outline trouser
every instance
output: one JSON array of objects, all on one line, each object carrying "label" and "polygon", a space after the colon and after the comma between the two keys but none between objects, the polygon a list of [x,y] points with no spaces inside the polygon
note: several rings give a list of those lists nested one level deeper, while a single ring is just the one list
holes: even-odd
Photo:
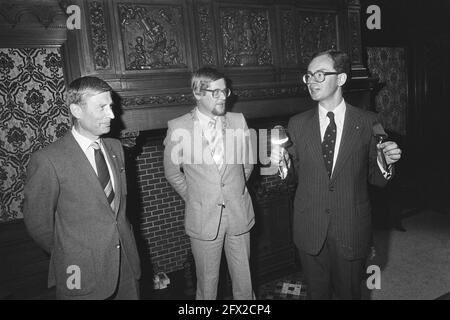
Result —
[{"label": "trouser", "polygon": [[236,300],[249,300],[254,299],[254,294],[252,288],[249,258],[250,260],[250,232],[239,235],[232,235],[227,233],[228,227],[228,216],[223,214],[221,220],[218,234],[215,240],[202,240],[191,238],[191,247],[195,262],[197,279],[197,283],[196,300],[213,300],[217,298],[217,290],[222,252],[224,248],[232,283],[233,298]]},{"label": "trouser", "polygon": [[345,259],[340,252],[336,241],[328,236],[321,250],[318,255],[311,255],[300,249],[300,257],[307,287],[307,299],[319,300],[330,299],[334,296],[335,299],[356,300],[361,299],[361,284],[363,277],[365,259],[349,260]]}]

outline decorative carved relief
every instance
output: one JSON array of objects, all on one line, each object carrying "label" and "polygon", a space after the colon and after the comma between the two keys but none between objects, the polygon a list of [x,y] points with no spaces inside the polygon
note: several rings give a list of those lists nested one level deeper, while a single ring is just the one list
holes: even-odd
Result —
[{"label": "decorative carved relief", "polygon": [[349,5],[352,6],[360,6],[360,0],[349,0]]},{"label": "decorative carved relief", "polygon": [[98,1],[90,1],[89,4],[89,16],[91,32],[92,46],[93,53],[94,59],[94,66],[96,70],[103,70],[111,68],[110,59],[110,51],[108,41],[107,31],[105,22],[104,13],[103,3]]},{"label": "decorative carved relief", "polygon": [[[172,94],[152,95],[136,96],[123,98],[122,105],[124,108],[143,107],[154,107],[180,105],[191,105],[193,102],[193,96],[190,94]],[[302,96],[308,96],[308,92],[306,86],[302,85],[303,86],[281,87],[248,88],[244,89],[239,88],[233,89],[233,94],[237,96],[241,99],[249,100],[253,99],[270,98],[280,98]]]},{"label": "decorative carved relief", "polygon": [[140,133],[139,131],[121,131],[120,134],[119,138],[123,146],[129,148],[134,148],[136,145],[136,140],[138,137]]},{"label": "decorative carved relief", "polygon": [[285,65],[298,65],[298,59],[296,41],[296,33],[295,20],[293,16],[293,11],[289,10],[281,11],[281,30],[282,28],[281,37],[283,54]]},{"label": "decorative carved relief", "polygon": [[138,96],[123,98],[122,103],[122,107],[141,106],[152,106],[173,105],[188,104],[192,104],[193,100],[192,94],[165,94],[163,95],[152,95]]},{"label": "decorative carved relief", "polygon": [[223,57],[225,66],[262,66],[273,64],[272,51],[272,41],[270,35],[270,27],[268,10],[266,9],[220,8],[220,17],[223,46]]},{"label": "decorative carved relief", "polygon": [[357,11],[350,11],[349,14],[349,22],[351,37],[350,35],[351,41],[351,60],[352,64],[362,64],[361,45],[360,25],[360,21],[359,12]]},{"label": "decorative carved relief", "polygon": [[216,47],[214,39],[214,33],[212,21],[211,9],[209,5],[201,5],[198,10],[199,23],[200,39],[200,47],[201,65],[217,65],[216,54]]},{"label": "decorative carved relief", "polygon": [[122,38],[124,50],[125,70],[144,70],[153,69],[186,68],[186,57],[184,51],[184,25],[183,21],[182,8],[177,6],[136,5],[128,4],[118,4]]},{"label": "decorative carved relief", "polygon": [[37,3],[16,2],[10,1],[0,2],[0,14],[8,24],[14,27],[20,24],[25,25],[25,24],[29,25],[36,21],[45,28],[53,27],[51,28],[65,28],[66,17],[64,12],[62,12],[61,8],[56,0],[48,0],[50,1],[40,3],[36,1]]},{"label": "decorative carved relief", "polygon": [[308,94],[307,87],[303,85],[302,86],[282,87],[258,88],[242,89],[238,88],[233,90],[233,93],[241,99],[248,99],[275,98],[281,98],[301,96],[307,96]]},{"label": "decorative carved relief", "polygon": [[301,56],[300,61],[302,66],[306,67],[309,62],[311,57],[314,53],[330,49],[337,49],[337,14],[333,13],[322,13],[304,12],[300,11],[298,16],[300,21],[298,36],[299,50]]}]

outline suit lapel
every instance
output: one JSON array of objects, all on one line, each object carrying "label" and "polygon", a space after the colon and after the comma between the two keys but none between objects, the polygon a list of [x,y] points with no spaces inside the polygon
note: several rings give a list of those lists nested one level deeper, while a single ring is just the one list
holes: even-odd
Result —
[{"label": "suit lapel", "polygon": [[348,157],[351,153],[353,148],[357,142],[359,138],[359,130],[360,132],[359,119],[357,113],[351,105],[346,104],[346,110],[343,131],[338,155],[335,166],[333,170],[332,181],[335,179],[343,167]]},{"label": "suit lapel", "polygon": [[115,215],[117,215],[120,203],[121,196],[122,192],[121,187],[121,183],[119,183],[120,175],[119,176],[120,171],[120,167],[119,158],[115,151],[113,149],[111,144],[105,139],[103,139],[103,143],[104,143],[107,154],[106,156],[111,167],[112,172],[114,177],[114,184],[115,200],[114,198],[115,204]]},{"label": "suit lapel", "polygon": [[110,209],[111,214],[113,214],[111,207],[108,202],[104,191],[96,174],[85,154],[73,136],[70,131],[66,136],[67,137],[66,150],[65,154],[73,160],[73,164],[77,169],[76,171],[80,173],[80,178],[86,180],[86,188],[92,188],[94,195],[106,206]]},{"label": "suit lapel", "polygon": [[226,158],[227,160],[226,153],[226,144],[227,146],[226,139],[226,130],[229,128],[231,128],[231,124],[226,114],[225,114],[223,118],[222,127],[223,150],[224,153],[223,158],[224,163],[223,163],[222,167],[219,171],[220,176],[223,176],[228,166],[227,163]]},{"label": "suit lapel", "polygon": [[321,163],[323,167],[323,170],[326,174],[326,169],[325,164],[323,158],[322,150],[322,146],[320,132],[320,124],[319,120],[318,107],[312,115],[307,123],[307,130],[305,130],[307,145],[309,147],[311,155],[314,161]]}]

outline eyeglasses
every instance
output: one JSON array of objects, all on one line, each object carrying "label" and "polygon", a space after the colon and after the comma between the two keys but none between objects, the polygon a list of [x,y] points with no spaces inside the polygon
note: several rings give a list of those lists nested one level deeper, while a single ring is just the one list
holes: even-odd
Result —
[{"label": "eyeglasses", "polygon": [[320,83],[324,81],[325,81],[325,77],[328,75],[333,75],[340,74],[340,72],[331,72],[317,71],[314,73],[308,72],[307,74],[303,75],[303,81],[305,84],[309,84],[311,82],[311,78],[314,78],[315,82]]},{"label": "eyeglasses", "polygon": [[231,94],[231,90],[227,88],[223,89],[217,89],[213,90],[209,89],[202,89],[202,91],[205,91],[212,92],[212,97],[216,99],[220,97],[220,93],[222,93],[225,97],[229,97]]}]

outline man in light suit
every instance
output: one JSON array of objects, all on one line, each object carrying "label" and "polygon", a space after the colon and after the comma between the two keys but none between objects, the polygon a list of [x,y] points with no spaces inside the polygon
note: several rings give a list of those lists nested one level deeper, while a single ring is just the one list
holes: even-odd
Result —
[{"label": "man in light suit", "polygon": [[50,261],[48,283],[49,287],[56,285],[56,299],[138,299],[139,293],[140,264],[132,228],[125,215],[127,190],[123,151],[120,141],[113,139],[100,137],[110,131],[110,123],[114,116],[112,109],[111,88],[107,83],[97,77],[83,77],[73,81],[68,87],[67,100],[73,119],[73,127],[65,136],[32,155],[28,168],[25,190],[24,217],[26,226],[33,239],[51,256]]},{"label": "man in light suit", "polygon": [[[361,299],[360,287],[364,272],[363,267],[370,248],[371,230],[371,209],[368,193],[368,183],[382,187],[386,185],[392,174],[392,165],[400,159],[401,151],[395,142],[386,142],[377,144],[373,131],[374,125],[379,125],[375,114],[352,106],[343,100],[342,89],[347,80],[350,69],[349,57],[344,53],[337,51],[327,51],[316,54],[312,59],[303,80],[307,85],[312,99],[318,102],[318,106],[291,118],[288,125],[288,130],[293,145],[288,149],[298,174],[298,185],[294,201],[294,217],[293,228],[294,240],[298,248],[307,286],[307,294],[310,299],[329,299],[333,297],[340,299]],[[276,162],[280,159],[271,158]],[[386,161],[383,164],[383,154]]]},{"label": "man in light suit", "polygon": [[253,293],[249,268],[250,246],[250,230],[254,224],[254,214],[251,199],[246,186],[246,182],[253,168],[248,158],[237,156],[248,145],[246,141],[247,124],[242,114],[225,111],[226,99],[230,93],[223,75],[211,68],[203,68],[194,73],[191,80],[192,88],[197,105],[191,112],[168,122],[168,131],[165,141],[164,162],[165,176],[169,182],[185,201],[185,229],[191,240],[191,247],[195,262],[197,279],[196,299],[216,299],[221,255],[224,247],[231,278],[234,299],[253,299]]}]

